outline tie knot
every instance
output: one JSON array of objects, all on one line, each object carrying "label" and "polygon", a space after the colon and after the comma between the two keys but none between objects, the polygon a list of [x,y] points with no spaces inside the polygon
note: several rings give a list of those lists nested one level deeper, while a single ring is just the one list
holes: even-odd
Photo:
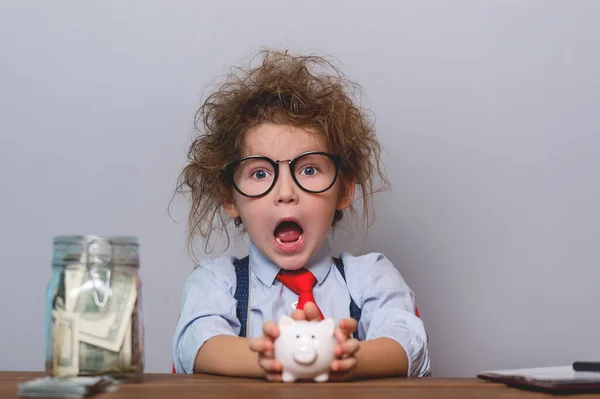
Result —
[{"label": "tie knot", "polygon": [[315,277],[309,270],[303,268],[296,271],[290,271],[283,274],[278,274],[277,279],[283,283],[287,287],[294,292],[299,295],[304,292],[311,292],[313,288],[317,281]]}]

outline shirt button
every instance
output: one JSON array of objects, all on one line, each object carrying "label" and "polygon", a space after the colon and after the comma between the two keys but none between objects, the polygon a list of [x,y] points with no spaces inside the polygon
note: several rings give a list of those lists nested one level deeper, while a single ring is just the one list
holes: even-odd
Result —
[{"label": "shirt button", "polygon": [[296,310],[298,302],[299,301],[296,301],[292,303],[292,307],[295,311]]}]

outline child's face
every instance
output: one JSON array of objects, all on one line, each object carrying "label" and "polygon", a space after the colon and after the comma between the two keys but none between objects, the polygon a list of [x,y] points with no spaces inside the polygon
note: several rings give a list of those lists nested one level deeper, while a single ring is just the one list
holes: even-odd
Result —
[{"label": "child's face", "polygon": [[[279,172],[275,185],[266,195],[250,199],[233,189],[233,201],[224,202],[225,211],[233,218],[240,216],[251,239],[261,252],[281,268],[288,270],[295,270],[303,267],[324,242],[332,222],[335,210],[343,210],[351,204],[354,194],[354,184],[342,184],[339,177],[328,191],[316,194],[304,191],[294,181],[287,162],[279,162]],[[264,123],[251,129],[246,133],[244,150],[242,156],[259,155],[268,157],[275,161],[282,160],[291,160],[301,154],[311,151],[329,152],[325,140],[321,135],[309,130],[292,126]],[[323,171],[318,171],[311,159],[311,163],[298,162],[295,168],[298,181],[305,181],[305,187],[328,173],[333,173],[335,165],[323,165]],[[246,179],[253,179],[247,184],[252,184],[251,189],[272,177],[273,168],[264,163],[265,169],[253,166],[247,170],[238,172]],[[320,190],[313,187],[313,191]]]}]

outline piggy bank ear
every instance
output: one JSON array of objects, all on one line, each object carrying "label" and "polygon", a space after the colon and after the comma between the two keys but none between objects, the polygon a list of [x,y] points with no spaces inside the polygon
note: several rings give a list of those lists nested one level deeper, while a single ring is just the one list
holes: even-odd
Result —
[{"label": "piggy bank ear", "polygon": [[289,326],[293,324],[294,324],[294,320],[290,317],[286,315],[284,315],[280,318],[279,322],[279,326],[280,328]]},{"label": "piggy bank ear", "polygon": [[334,333],[335,327],[335,323],[333,319],[329,318],[328,318],[319,322],[319,328],[324,334],[329,335],[333,335]]}]

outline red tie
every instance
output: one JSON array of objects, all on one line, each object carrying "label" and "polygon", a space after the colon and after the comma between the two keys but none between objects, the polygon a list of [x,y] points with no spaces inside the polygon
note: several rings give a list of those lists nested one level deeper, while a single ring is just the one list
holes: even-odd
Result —
[{"label": "red tie", "polygon": [[[317,281],[315,277],[311,272],[304,268],[296,271],[288,271],[283,274],[278,274],[276,278],[284,284],[287,287],[294,292],[299,295],[298,302],[296,308],[302,310],[306,302],[311,302],[316,303],[312,293],[312,290]],[[324,319],[324,317],[317,305],[321,318]]]}]

